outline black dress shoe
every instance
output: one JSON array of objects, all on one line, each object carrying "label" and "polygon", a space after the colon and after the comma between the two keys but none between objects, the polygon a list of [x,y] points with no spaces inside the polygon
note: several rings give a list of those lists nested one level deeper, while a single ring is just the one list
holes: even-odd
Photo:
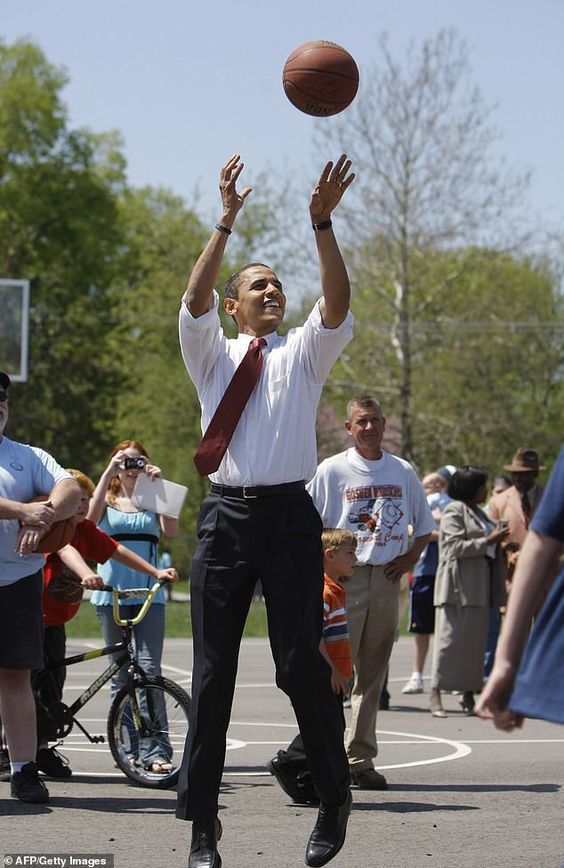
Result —
[{"label": "black dress shoe", "polygon": [[350,790],[343,806],[326,805],[322,803],[319,811],[318,818],[307,845],[305,863],[314,868],[327,864],[340,850],[344,844],[348,818],[352,808],[352,798]]},{"label": "black dress shoe", "polygon": [[188,868],[221,868],[222,862],[221,858],[217,850],[217,841],[221,838],[222,830],[221,822],[217,819],[213,821],[205,822],[193,821],[192,828],[192,838],[188,864]]},{"label": "black dress shoe", "polygon": [[319,799],[311,778],[311,774],[307,771],[295,772],[288,763],[281,759],[280,752],[267,763],[267,768],[275,778],[285,793],[297,804],[314,805],[319,805]]}]

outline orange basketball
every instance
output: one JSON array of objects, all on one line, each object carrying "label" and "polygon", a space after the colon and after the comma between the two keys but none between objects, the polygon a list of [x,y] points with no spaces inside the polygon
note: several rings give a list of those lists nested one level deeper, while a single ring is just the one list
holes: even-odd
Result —
[{"label": "orange basketball", "polygon": [[304,113],[317,117],[325,117],[339,113],[350,105],[357,93],[359,82],[359,72],[355,60],[344,48],[332,42],[321,40],[313,40],[305,43],[295,49],[286,60],[283,71],[283,86],[287,97],[294,106]]},{"label": "orange basketball", "polygon": [[34,551],[43,553],[50,552],[56,552],[69,543],[73,536],[77,525],[73,519],[65,519],[54,523],[40,540]]}]

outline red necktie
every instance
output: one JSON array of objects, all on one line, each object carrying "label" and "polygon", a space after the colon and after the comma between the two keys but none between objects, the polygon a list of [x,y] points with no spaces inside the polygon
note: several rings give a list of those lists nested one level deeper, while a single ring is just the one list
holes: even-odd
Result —
[{"label": "red necktie", "polygon": [[203,476],[215,472],[220,464],[244,409],[259,379],[263,361],[261,349],[267,342],[262,338],[253,338],[245,355],[236,370],[220,402],[194,455],[194,462],[199,473]]}]

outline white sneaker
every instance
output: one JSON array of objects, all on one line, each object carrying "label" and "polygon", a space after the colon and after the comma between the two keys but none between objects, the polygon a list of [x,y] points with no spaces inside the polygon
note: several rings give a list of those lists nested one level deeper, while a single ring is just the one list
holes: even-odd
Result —
[{"label": "white sneaker", "polygon": [[405,685],[402,690],[402,694],[419,694],[423,693],[423,682],[422,678],[412,675],[408,682]]}]

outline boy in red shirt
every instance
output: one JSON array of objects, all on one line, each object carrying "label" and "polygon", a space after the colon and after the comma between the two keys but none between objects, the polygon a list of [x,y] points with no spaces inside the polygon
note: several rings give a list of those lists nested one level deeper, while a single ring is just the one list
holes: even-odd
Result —
[{"label": "boy in red shirt", "polygon": [[[69,473],[76,479],[82,490],[81,500],[74,518],[76,525],[75,532],[69,544],[58,552],[49,554],[44,569],[44,586],[43,607],[45,631],[44,636],[44,662],[46,666],[65,657],[66,641],[65,622],[74,617],[80,606],[83,588],[103,588],[104,580],[94,572],[86,561],[104,563],[111,558],[133,569],[151,576],[156,580],[177,581],[179,577],[174,567],[160,570],[106,534],[87,518],[89,503],[95,488],[93,481],[79,470],[68,469]],[[71,769],[54,748],[49,748],[45,739],[41,740],[41,731],[36,763],[40,771],[51,777],[69,777],[72,773]],[[50,677],[37,686],[37,692],[43,703],[61,701],[66,670],[62,667],[51,671]]]},{"label": "boy in red shirt", "polygon": [[[349,580],[356,562],[356,539],[353,532],[343,529],[325,529],[322,534],[322,543],[324,554],[324,573],[323,606],[324,618],[320,652],[331,667],[331,685],[341,710],[344,734],[346,724],[343,709],[343,698],[348,693],[353,675],[351,648],[347,624],[346,599],[343,583]],[[319,799],[308,766],[301,734],[298,734],[286,750],[280,750],[267,766],[282,788],[297,804],[319,804]]]}]

